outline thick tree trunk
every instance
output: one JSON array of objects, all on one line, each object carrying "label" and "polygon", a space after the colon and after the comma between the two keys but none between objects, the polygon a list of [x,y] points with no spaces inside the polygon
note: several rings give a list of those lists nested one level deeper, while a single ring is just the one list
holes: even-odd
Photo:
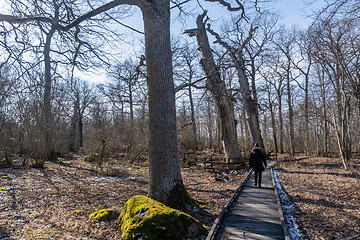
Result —
[{"label": "thick tree trunk", "polygon": [[257,117],[257,113],[256,106],[253,99],[251,97],[248,86],[248,83],[245,76],[245,72],[242,72],[244,71],[238,69],[238,74],[240,85],[240,90],[242,94],[242,99],[243,105],[245,109],[246,118],[251,136],[252,136],[253,142],[258,142],[261,148],[265,151],[265,148],[261,134],[259,126],[259,122]]},{"label": "thick tree trunk", "polygon": [[241,157],[240,150],[237,137],[237,133],[235,123],[234,109],[232,101],[227,91],[225,83],[221,78],[220,74],[216,65],[215,64],[209,43],[203,20],[204,15],[200,15],[197,19],[197,28],[194,32],[190,30],[190,36],[196,35],[200,53],[202,57],[200,63],[207,78],[207,86],[212,96],[215,103],[217,118],[219,124],[220,136],[221,141],[225,154],[225,158],[230,162],[235,162],[244,163]]},{"label": "thick tree trunk", "polygon": [[259,119],[258,107],[258,101],[256,87],[256,81],[255,83],[256,77],[256,73],[255,62],[254,58],[251,58],[251,82],[252,96],[254,100],[254,105],[255,103],[256,109],[255,107],[256,115],[257,119]]},{"label": "thick tree trunk", "polygon": [[149,147],[149,163],[150,185],[149,197],[175,208],[185,208],[190,198],[186,191],[182,181],[178,151],[175,100],[175,94],[172,71],[172,58],[170,40],[170,1],[166,0],[159,0],[146,2],[141,7],[143,13],[145,34],[147,78],[149,109],[149,128],[150,132]]},{"label": "thick tree trunk", "polygon": [[[223,46],[227,51],[230,56],[237,71],[238,75],[238,79],[240,86],[240,93],[242,98],[242,102],[245,110],[247,123],[253,140],[253,142],[257,142],[264,151],[265,153],[265,148],[263,142],[260,129],[259,122],[257,115],[257,106],[252,97],[250,92],[249,83],[246,75],[246,71],[242,54],[242,51],[236,50],[231,47],[225,42],[221,39],[219,35],[210,29],[206,29],[216,38],[217,42]],[[199,16],[197,20],[198,30],[200,24],[205,28],[202,20],[205,16],[206,12],[204,14]],[[251,38],[252,32],[250,34],[246,41]],[[205,36],[206,34],[205,30],[204,28]],[[203,44],[205,42],[200,42]],[[199,47],[203,47],[202,45]],[[198,31],[201,32],[201,30]]]}]

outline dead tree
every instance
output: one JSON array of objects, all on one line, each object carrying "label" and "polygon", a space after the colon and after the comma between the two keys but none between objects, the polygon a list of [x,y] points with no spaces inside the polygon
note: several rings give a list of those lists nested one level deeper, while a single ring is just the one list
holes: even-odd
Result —
[{"label": "dead tree", "polygon": [[[209,25],[206,30],[212,34],[216,38],[216,42],[223,46],[226,50],[228,55],[230,56],[235,68],[236,68],[238,75],[238,79],[240,87],[240,92],[243,105],[245,110],[247,123],[253,140],[253,142],[258,142],[261,148],[265,150],[260,130],[255,101],[252,98],[248,80],[243,56],[243,52],[244,48],[248,43],[251,39],[254,32],[256,28],[251,27],[249,35],[245,40],[242,45],[237,48],[231,46],[220,38],[219,34],[210,29]],[[206,24],[202,21],[206,13],[205,13],[200,16],[204,16],[201,19],[203,25]]]},{"label": "dead tree", "polygon": [[207,88],[211,93],[215,103],[218,121],[219,121],[221,141],[224,149],[226,159],[231,162],[242,162],[237,136],[234,112],[234,108],[231,97],[227,91],[225,83],[221,78],[219,70],[214,61],[207,35],[205,27],[205,23],[203,20],[207,13],[205,12],[197,17],[197,28],[184,31],[191,37],[196,36],[199,48],[198,49],[201,54],[201,58],[200,63],[207,78]]}]

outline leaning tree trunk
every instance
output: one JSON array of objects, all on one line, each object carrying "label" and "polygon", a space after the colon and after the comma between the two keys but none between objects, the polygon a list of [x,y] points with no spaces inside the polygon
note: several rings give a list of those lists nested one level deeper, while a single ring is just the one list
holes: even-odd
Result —
[{"label": "leaning tree trunk", "polygon": [[240,90],[242,98],[242,102],[245,109],[246,118],[248,125],[250,133],[254,142],[258,142],[261,148],[265,151],[265,149],[259,125],[259,122],[257,116],[257,112],[255,103],[251,96],[249,89],[249,85],[246,77],[244,65],[239,63],[236,67],[238,71],[238,77],[240,85]]},{"label": "leaning tree trunk", "polygon": [[211,94],[215,103],[217,116],[219,123],[221,143],[222,143],[225,154],[225,158],[230,162],[236,162],[243,163],[238,142],[235,122],[234,109],[232,101],[227,91],[225,83],[221,78],[218,68],[214,61],[209,42],[205,28],[205,23],[203,22],[204,14],[198,16],[197,21],[197,29],[188,30],[184,33],[189,33],[190,36],[196,36],[199,48],[197,49],[201,52],[201,57],[200,63],[207,78],[207,87]]},{"label": "leaning tree trunk", "polygon": [[145,35],[147,78],[149,109],[149,128],[150,132],[149,147],[149,164],[150,186],[149,196],[154,199],[175,208],[185,208],[190,198],[183,184],[180,169],[180,164],[178,154],[176,119],[175,96],[172,68],[172,58],[170,40],[170,1],[166,0],[153,1],[145,2],[140,6],[143,12]]},{"label": "leaning tree trunk", "polygon": [[[265,151],[265,149],[262,138],[257,113],[257,107],[255,102],[251,95],[249,84],[246,74],[246,71],[243,58],[241,49],[235,49],[230,46],[220,38],[219,34],[216,33],[209,28],[206,29],[216,38],[216,42],[223,46],[227,51],[231,58],[236,69],[237,69],[239,85],[240,85],[240,93],[242,98],[242,102],[245,110],[247,123],[253,140],[253,142],[258,142],[261,148]],[[243,44],[246,45],[248,41],[252,38],[252,35],[255,29],[251,29],[250,34]],[[199,19],[201,16],[201,23],[204,27],[202,20],[206,13],[206,11],[204,14],[199,16],[197,22],[200,22]]]}]

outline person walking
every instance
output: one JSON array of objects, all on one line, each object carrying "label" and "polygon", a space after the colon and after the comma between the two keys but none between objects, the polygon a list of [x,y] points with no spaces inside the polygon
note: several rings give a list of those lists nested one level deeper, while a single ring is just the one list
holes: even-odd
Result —
[{"label": "person walking", "polygon": [[267,167],[267,164],[265,155],[257,142],[256,142],[251,150],[250,154],[250,158],[249,163],[250,167],[253,168],[253,169],[255,173],[255,186],[261,187],[262,172],[265,170],[264,166]]}]

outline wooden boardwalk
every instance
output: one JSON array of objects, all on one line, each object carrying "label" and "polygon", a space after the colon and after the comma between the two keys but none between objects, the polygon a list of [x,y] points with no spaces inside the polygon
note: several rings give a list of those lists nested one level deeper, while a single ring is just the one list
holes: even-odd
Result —
[{"label": "wooden boardwalk", "polygon": [[259,239],[263,240],[274,239],[285,239],[285,235],[282,226],[282,215],[279,211],[277,196],[273,185],[272,174],[271,170],[267,169],[263,174],[262,188],[254,187],[254,177],[251,176],[230,206],[223,219],[214,236],[206,238],[209,239],[223,240],[244,239]]}]

